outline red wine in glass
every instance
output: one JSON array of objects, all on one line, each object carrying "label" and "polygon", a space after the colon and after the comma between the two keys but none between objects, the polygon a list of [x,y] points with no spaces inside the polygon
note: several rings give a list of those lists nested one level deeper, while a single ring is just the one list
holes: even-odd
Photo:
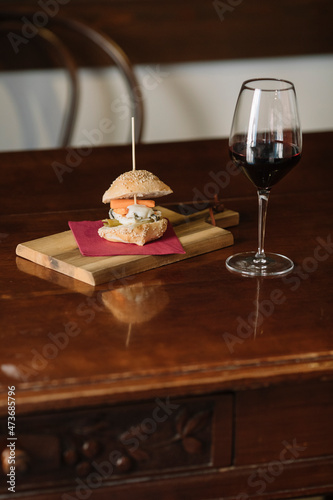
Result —
[{"label": "red wine in glass", "polygon": [[268,78],[244,81],[239,94],[232,123],[229,141],[229,154],[234,163],[243,171],[246,176],[257,188],[259,208],[258,225],[258,252],[247,252],[234,255],[229,257],[226,262],[227,270],[246,276],[280,276],[288,273],[293,269],[294,265],[290,259],[280,254],[264,252],[264,243],[267,208],[268,201],[271,188],[285,176],[300,161],[302,149],[302,137],[298,113],[296,95],[294,86],[290,81]]},{"label": "red wine in glass", "polygon": [[251,154],[247,157],[245,144],[241,142],[235,143],[229,150],[230,156],[233,161],[244,173],[249,180],[259,189],[269,189],[283,178],[299,161],[301,157],[300,148],[296,145],[282,142],[268,143],[262,142],[257,143],[255,147],[251,147]]}]

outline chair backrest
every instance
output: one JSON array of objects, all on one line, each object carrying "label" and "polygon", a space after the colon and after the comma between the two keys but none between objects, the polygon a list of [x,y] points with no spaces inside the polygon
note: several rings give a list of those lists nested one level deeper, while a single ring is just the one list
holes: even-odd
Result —
[{"label": "chair backrest", "polygon": [[[77,72],[77,66],[74,59],[60,38],[48,28],[42,28],[36,31],[34,39],[34,53],[33,58],[46,58],[52,66],[56,65],[65,68],[69,87],[69,90],[61,128],[56,144],[57,146],[61,147],[69,145],[71,140],[77,114],[78,106],[79,90]],[[0,30],[2,34],[11,35],[11,40],[19,40],[21,17],[16,14],[7,13],[5,16],[2,12],[0,15]],[[17,59],[14,51],[11,60],[10,69],[18,70],[22,68],[16,64]],[[29,62],[25,59],[25,69],[29,68]],[[2,40],[2,46],[4,49],[4,40]],[[1,70],[7,69],[2,65]],[[29,56],[33,53],[30,51]]]},{"label": "chair backrest", "polygon": [[[137,143],[141,140],[143,125],[143,101],[139,85],[132,66],[127,56],[117,43],[104,33],[89,26],[81,21],[64,17],[58,15],[49,21],[46,27],[41,28],[35,27],[34,36],[28,39],[39,46],[37,50],[46,50],[52,67],[56,64],[66,70],[69,91],[65,108],[62,126],[56,146],[64,147],[70,145],[74,130],[80,103],[80,89],[75,56],[66,46],[66,38],[62,35],[66,32],[75,33],[95,48],[106,55],[109,62],[116,66],[126,83],[132,103],[132,113],[135,118],[135,138]],[[32,13],[2,12],[0,16],[0,31],[8,36],[19,37],[22,26],[22,19],[31,19]],[[11,63],[11,68],[22,69],[15,67],[16,58],[13,51],[13,57]],[[24,68],[29,67],[24,60]],[[3,65],[0,69],[4,70]]]},{"label": "chair backrest", "polygon": [[141,88],[135,74],[131,63],[128,57],[119,45],[110,37],[103,32],[86,24],[81,21],[67,17],[56,16],[49,25],[57,24],[65,27],[68,31],[75,32],[91,42],[92,44],[96,46],[108,56],[109,60],[115,64],[126,81],[131,97],[133,110],[133,114],[135,119],[135,138],[136,142],[140,141],[142,136],[144,119],[143,97],[141,92]]}]

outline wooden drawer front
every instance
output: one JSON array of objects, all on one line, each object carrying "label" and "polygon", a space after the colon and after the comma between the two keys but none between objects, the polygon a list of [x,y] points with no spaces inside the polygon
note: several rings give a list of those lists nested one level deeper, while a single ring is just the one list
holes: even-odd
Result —
[{"label": "wooden drawer front", "polygon": [[[222,396],[176,400],[169,398],[156,398],[154,402],[118,407],[108,407],[35,416],[17,417],[16,428],[17,435],[16,452],[19,459],[16,465],[17,478],[16,491],[45,487],[54,484],[58,486],[77,485],[85,481],[102,482],[117,479],[142,476],[156,472],[168,472],[210,467],[214,465],[231,465],[232,429],[232,396],[227,394]],[[5,483],[6,465],[6,440],[1,438],[2,463],[1,492],[5,492],[7,488]],[[1,421],[1,437],[6,435],[7,421]],[[212,447],[213,435],[216,435],[216,446]]]},{"label": "wooden drawer front", "polygon": [[298,386],[285,386],[273,388],[249,391],[237,394],[236,405],[236,418],[235,465],[241,465],[274,461],[292,461],[313,457],[333,455],[333,440],[332,433],[333,411],[333,382],[320,382],[313,384]]}]

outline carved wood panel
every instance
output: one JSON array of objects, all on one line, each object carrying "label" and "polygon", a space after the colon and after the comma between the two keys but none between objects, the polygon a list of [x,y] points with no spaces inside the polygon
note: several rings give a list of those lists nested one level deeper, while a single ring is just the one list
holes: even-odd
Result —
[{"label": "carved wood panel", "polygon": [[[56,484],[60,486],[101,483],[112,480],[162,472],[207,468],[213,465],[230,465],[231,449],[232,395],[224,395],[219,397],[194,398],[189,400],[174,400],[170,398],[156,398],[153,402],[117,407],[107,407],[33,416],[17,416],[16,433],[16,491],[45,487],[51,484]],[[6,491],[6,475],[8,471],[8,448],[5,436],[7,421],[2,419],[0,439],[2,467],[0,494]],[[213,448],[215,429],[218,436],[218,452]]]}]

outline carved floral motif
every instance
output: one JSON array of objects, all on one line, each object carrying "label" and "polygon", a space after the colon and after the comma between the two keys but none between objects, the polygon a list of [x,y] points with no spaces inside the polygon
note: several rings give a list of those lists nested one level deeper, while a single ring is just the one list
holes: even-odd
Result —
[{"label": "carved floral motif", "polygon": [[[21,468],[23,473],[29,463],[29,474],[22,476],[22,485],[27,481],[42,484],[44,475],[52,474],[62,480],[72,481],[77,477],[86,478],[97,464],[104,463],[112,457],[112,476],[127,473],[140,474],[153,470],[168,470],[180,467],[195,466],[209,463],[211,451],[211,424],[214,401],[207,401],[175,404],[177,410],[162,418],[163,413],[159,410],[159,419],[154,420],[147,417],[154,414],[154,406],[150,404],[94,411],[90,410],[60,415],[54,418],[38,417],[23,419],[20,423],[20,441],[23,451]],[[38,437],[35,430],[39,431]]]}]

